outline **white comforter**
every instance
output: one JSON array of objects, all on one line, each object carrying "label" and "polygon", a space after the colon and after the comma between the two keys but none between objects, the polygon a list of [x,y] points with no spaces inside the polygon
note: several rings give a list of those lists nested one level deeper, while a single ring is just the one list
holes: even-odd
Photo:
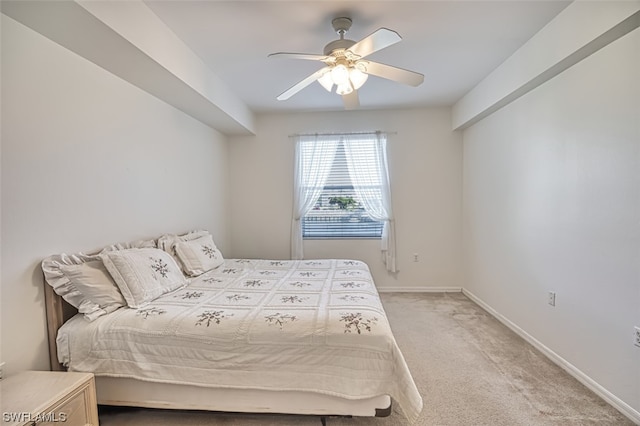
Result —
[{"label": "white comforter", "polygon": [[388,394],[396,401],[410,421],[415,420],[422,409],[422,400],[394,338],[367,265],[358,261],[338,260],[273,261],[236,259],[226,261],[222,266],[195,279],[186,287],[163,296],[141,309],[120,309],[91,323],[78,316],[67,322],[58,333],[58,358],[73,371],[92,372],[99,376],[119,376],[143,380],[205,386],[318,392],[350,399],[356,399]]}]

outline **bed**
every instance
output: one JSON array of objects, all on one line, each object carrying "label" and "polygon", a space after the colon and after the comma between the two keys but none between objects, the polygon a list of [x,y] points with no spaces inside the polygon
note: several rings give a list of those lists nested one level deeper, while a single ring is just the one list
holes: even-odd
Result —
[{"label": "bed", "polygon": [[60,287],[60,270],[102,260],[119,285],[108,257],[137,250],[146,254],[166,251],[175,256],[175,240],[200,241],[200,233],[151,242],[113,246],[97,255],[52,256],[44,261],[48,327],[52,368],[95,373],[98,404],[238,412],[304,414],[311,415],[384,416],[390,414],[392,400],[410,421],[414,421],[422,409],[422,400],[394,338],[367,265],[360,261],[339,259],[305,260],[224,259],[218,254],[217,267],[196,269],[183,284],[157,295],[154,289],[143,303],[131,302],[129,289],[120,287],[129,305],[103,309],[103,313],[88,321],[85,305],[78,314],[61,297],[71,300]]}]

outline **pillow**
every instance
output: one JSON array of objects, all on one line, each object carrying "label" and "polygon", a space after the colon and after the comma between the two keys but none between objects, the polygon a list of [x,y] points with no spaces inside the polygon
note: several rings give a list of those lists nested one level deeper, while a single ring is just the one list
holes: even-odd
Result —
[{"label": "pillow", "polygon": [[219,267],[224,261],[222,254],[217,248],[211,235],[207,235],[199,238],[187,241],[180,241],[175,244],[175,252],[186,274],[193,277],[200,275],[212,269]]},{"label": "pillow", "polygon": [[180,260],[179,260],[175,251],[175,244],[181,241],[187,241],[199,238],[203,236],[210,235],[209,231],[202,230],[197,231],[192,231],[186,234],[181,235],[173,234],[167,234],[163,235],[158,239],[157,244],[158,248],[163,250],[169,253],[176,261],[180,266]]},{"label": "pillow", "polygon": [[80,254],[68,255],[64,254],[50,257],[42,261],[42,267],[47,283],[53,287],[54,291],[70,304],[76,308],[87,320],[92,321],[101,316],[114,311],[120,307],[127,305],[116,284],[104,267],[99,257]]},{"label": "pillow", "polygon": [[87,299],[92,301],[107,311],[111,312],[119,307],[125,306],[126,302],[123,297],[116,284],[100,259],[96,259],[79,265],[64,265],[60,267],[61,271],[67,276],[75,288]]},{"label": "pillow", "polygon": [[[176,252],[175,248],[177,243],[195,240],[207,236],[211,236],[210,232],[205,230],[195,230],[182,235],[172,234],[167,234],[160,237],[157,242],[158,248],[162,249],[171,254],[187,276],[194,276],[191,272],[186,269],[182,261]],[[222,254],[220,252],[220,258],[223,262]]]},{"label": "pillow", "polygon": [[[51,286],[57,294],[74,307],[88,320],[92,321],[101,316],[112,312],[121,307],[127,305],[117,285],[104,266],[99,255],[88,255],[81,253],[76,254],[62,254],[50,256],[42,261],[42,268],[47,284]],[[142,240],[134,242],[109,246],[103,250],[119,250],[136,247],[155,247],[155,242],[151,240]]]},{"label": "pillow", "polygon": [[209,231],[203,230],[194,230],[182,235],[172,234],[166,234],[161,236],[158,240],[157,244],[158,248],[166,251],[172,254],[176,254],[173,249],[176,243],[180,241],[187,241],[199,238],[204,236],[211,235]]},{"label": "pillow", "polygon": [[141,308],[151,301],[164,294],[187,285],[187,281],[173,258],[163,250],[151,248],[134,248],[117,251],[103,252],[100,256],[109,272],[115,281],[123,295],[129,307],[134,308]]}]

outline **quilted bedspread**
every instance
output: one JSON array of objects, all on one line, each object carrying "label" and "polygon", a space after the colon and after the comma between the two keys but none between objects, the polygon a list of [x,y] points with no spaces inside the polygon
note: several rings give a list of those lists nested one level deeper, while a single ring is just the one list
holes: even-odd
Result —
[{"label": "quilted bedspread", "polygon": [[97,375],[135,378],[142,380],[205,386],[318,392],[350,399],[366,398],[386,394],[395,400],[409,420],[414,421],[422,409],[422,400],[394,338],[367,265],[359,261],[345,260],[309,260],[291,261],[231,259],[218,268],[191,280],[188,286],[164,295],[140,309],[123,308],[89,323],[79,315],[67,322],[58,333],[58,357],[73,371],[92,372]]}]

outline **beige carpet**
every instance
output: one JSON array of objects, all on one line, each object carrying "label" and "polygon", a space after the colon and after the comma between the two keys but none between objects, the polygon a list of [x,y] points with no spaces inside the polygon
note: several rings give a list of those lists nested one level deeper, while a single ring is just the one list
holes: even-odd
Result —
[{"label": "beige carpet", "polygon": [[[459,293],[383,293],[381,296],[396,338],[424,400],[424,408],[416,425],[479,425],[504,426],[525,425],[632,425],[634,424],[463,295]],[[100,407],[100,421],[102,426],[182,425],[187,426],[214,425],[317,426],[321,424],[318,417],[231,414],[126,408]],[[328,418],[328,426],[392,426],[408,424],[402,415],[395,411],[388,418]]]}]

